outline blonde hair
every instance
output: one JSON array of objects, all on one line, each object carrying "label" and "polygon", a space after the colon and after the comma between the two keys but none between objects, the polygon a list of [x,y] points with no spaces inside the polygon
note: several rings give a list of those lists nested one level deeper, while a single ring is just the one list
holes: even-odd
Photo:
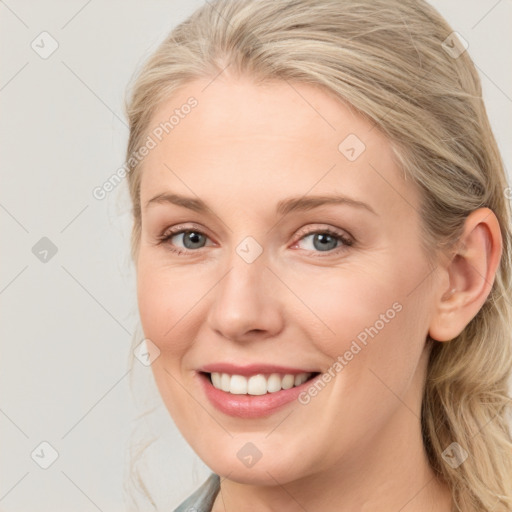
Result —
[{"label": "blonde hair", "polygon": [[[447,251],[456,243],[468,213],[482,206],[490,208],[499,220],[503,241],[503,253],[492,289],[483,307],[457,338],[445,343],[427,340],[432,344],[422,406],[423,441],[433,470],[451,487],[454,511],[512,511],[512,440],[507,416],[510,410],[509,379],[512,370],[511,317],[511,233],[509,205],[505,193],[507,184],[501,158],[485,111],[479,77],[467,51],[457,43],[447,22],[424,0],[222,0],[206,4],[173,30],[139,71],[126,107],[130,128],[127,157],[141,147],[150,127],[149,122],[158,106],[185,84],[199,78],[213,78],[222,72],[248,76],[258,83],[275,80],[313,84],[352,106],[390,139],[405,177],[415,183],[422,193],[422,216],[426,247]],[[132,256],[136,261],[140,236],[140,191],[141,163],[132,160],[128,177],[133,209]],[[444,461],[442,453],[454,441],[470,456],[455,469]]]}]

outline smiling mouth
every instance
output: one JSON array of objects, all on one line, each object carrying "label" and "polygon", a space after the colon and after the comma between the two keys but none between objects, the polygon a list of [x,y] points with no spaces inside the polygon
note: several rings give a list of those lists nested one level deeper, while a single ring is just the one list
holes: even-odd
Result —
[{"label": "smiling mouth", "polygon": [[249,376],[216,372],[209,373],[205,372],[201,372],[209,379],[214,388],[235,395],[263,395],[273,393],[299,386],[319,375],[319,372],[307,372],[295,374],[283,374],[279,373],[263,374],[257,374]]}]

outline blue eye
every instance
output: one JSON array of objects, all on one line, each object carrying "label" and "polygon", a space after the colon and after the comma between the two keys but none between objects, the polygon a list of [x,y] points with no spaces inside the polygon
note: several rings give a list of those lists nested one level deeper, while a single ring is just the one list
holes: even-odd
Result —
[{"label": "blue eye", "polygon": [[202,248],[206,242],[206,237],[203,233],[196,231],[183,231],[169,237],[169,240],[172,240],[172,238],[182,237],[182,243],[186,249],[195,249]]},{"label": "blue eye", "polygon": [[[163,244],[166,248],[179,255],[182,255],[194,252],[205,247],[208,238],[204,233],[197,229],[192,228],[184,229],[180,226],[176,227],[165,231],[159,238],[158,244]],[[182,246],[175,244],[179,242]]]},{"label": "blue eye", "polygon": [[310,239],[309,247],[304,248],[307,250],[311,250],[315,249],[321,252],[330,251],[337,248],[340,241],[343,243],[340,236],[331,234],[326,232],[316,232],[305,236],[301,239],[302,241]]},{"label": "blue eye", "polygon": [[[305,233],[301,233],[302,235],[294,245],[304,250],[309,251],[316,257],[330,256],[346,250],[354,244],[353,239],[348,237],[344,232],[338,231],[331,228],[314,229],[314,230],[311,229]],[[306,247],[300,247],[301,241],[306,241]]]},{"label": "blue eye", "polygon": [[[306,247],[298,247],[301,249],[315,253],[323,253],[327,255],[331,255],[347,249],[354,241],[343,233],[329,228],[321,229],[311,230],[302,235],[294,245],[294,247],[299,245],[301,241],[308,240]],[[179,255],[189,254],[207,246],[208,236],[201,231],[193,228],[185,229],[181,226],[167,230],[159,238],[159,244],[163,244],[171,251]]]}]

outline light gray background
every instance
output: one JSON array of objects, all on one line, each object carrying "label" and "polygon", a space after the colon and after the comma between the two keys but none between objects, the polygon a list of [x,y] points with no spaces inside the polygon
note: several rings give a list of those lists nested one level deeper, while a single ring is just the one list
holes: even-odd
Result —
[{"label": "light gray background", "polygon": [[[140,468],[160,510],[171,510],[210,473],[181,438],[162,405],[150,419],[134,422],[137,411],[130,394],[129,351],[138,326],[134,274],[129,255],[130,214],[125,187],[121,185],[103,201],[96,200],[91,193],[122,165],[128,132],[122,109],[125,87],[134,71],[170,30],[203,2],[198,0],[88,0],[58,1],[0,0],[0,141],[1,182],[0,193],[1,256],[0,265],[0,511],[123,511],[123,481],[127,465],[127,441],[133,427],[144,436],[157,435]],[[508,170],[512,159],[512,67],[510,62],[512,7],[511,0],[436,1],[432,2],[469,43],[469,51],[480,72],[489,115]],[[159,405],[148,368],[136,363],[135,394],[142,405]],[[51,444],[60,455],[48,469],[41,469],[30,456],[43,440]],[[30,45],[45,30],[60,44],[50,58],[42,59]],[[44,264],[31,251],[41,237],[48,237],[59,251]],[[40,447],[35,458],[42,463],[50,451]]]}]

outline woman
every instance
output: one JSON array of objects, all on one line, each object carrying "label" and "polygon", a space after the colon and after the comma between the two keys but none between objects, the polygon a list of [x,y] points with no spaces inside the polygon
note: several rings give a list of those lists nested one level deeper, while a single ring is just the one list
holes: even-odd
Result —
[{"label": "woman", "polygon": [[483,104],[479,79],[464,44],[435,10],[423,1],[244,0],[209,2],[171,32],[140,72],[126,107],[131,125],[127,156],[134,217],[132,254],[137,268],[139,312],[146,341],[159,355],[151,366],[162,399],[185,439],[213,472],[203,486],[175,510],[222,511],[234,510],[506,511],[512,510],[512,466],[507,383],[512,365],[510,337],[510,227],[504,170]]}]

